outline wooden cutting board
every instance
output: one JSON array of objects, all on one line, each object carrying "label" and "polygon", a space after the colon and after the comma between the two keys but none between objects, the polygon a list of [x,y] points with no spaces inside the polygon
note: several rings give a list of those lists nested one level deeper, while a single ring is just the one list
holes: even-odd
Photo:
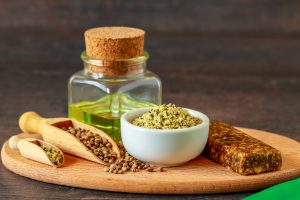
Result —
[{"label": "wooden cutting board", "polygon": [[[18,151],[10,149],[7,142],[3,145],[1,153],[2,162],[6,168],[19,175],[48,183],[92,189],[121,192],[141,193],[152,194],[198,194],[221,193],[246,191],[262,189],[300,176],[300,145],[297,141],[272,133],[252,129],[238,128],[250,135],[257,138],[278,149],[282,152],[283,162],[282,168],[280,171],[248,176],[243,176],[233,172],[201,156],[186,164],[178,167],[167,168],[165,172],[141,172],[122,174],[110,174],[103,171],[104,166],[69,155],[65,156],[66,161],[63,168],[55,168],[29,160],[21,156]],[[30,135],[22,133],[20,137],[27,137]]]}]

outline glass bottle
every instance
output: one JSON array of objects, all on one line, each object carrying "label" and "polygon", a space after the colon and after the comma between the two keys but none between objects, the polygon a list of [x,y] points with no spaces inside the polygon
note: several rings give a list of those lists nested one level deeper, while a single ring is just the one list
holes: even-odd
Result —
[{"label": "glass bottle", "polygon": [[93,58],[87,56],[86,52],[82,52],[81,58],[84,64],[84,69],[71,76],[68,86],[68,114],[70,118],[74,118],[82,122],[98,128],[110,135],[114,140],[119,141],[121,140],[120,131],[120,116],[124,113],[135,108],[146,107],[150,107],[161,104],[162,94],[162,89],[161,82],[158,76],[146,69],[146,63],[149,57],[148,53],[146,52],[141,56],[133,58],[111,61],[106,61]]}]

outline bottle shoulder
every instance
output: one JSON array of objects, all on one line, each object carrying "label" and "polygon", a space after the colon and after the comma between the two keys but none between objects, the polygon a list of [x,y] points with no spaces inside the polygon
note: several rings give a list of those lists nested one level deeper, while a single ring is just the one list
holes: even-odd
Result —
[{"label": "bottle shoulder", "polygon": [[126,76],[114,77],[94,77],[85,73],[84,70],[81,70],[76,72],[70,77],[69,81],[70,83],[74,81],[81,80],[86,80],[98,82],[129,82],[137,80],[148,79],[154,79],[160,82],[160,79],[157,74],[156,74],[149,70],[147,70],[143,73],[135,75]]},{"label": "bottle shoulder", "polygon": [[155,73],[149,70],[148,69],[145,73],[145,77],[151,77],[158,80],[160,82],[161,82],[160,77]]},{"label": "bottle shoulder", "polygon": [[146,70],[144,74],[146,75],[144,76],[150,76],[151,77],[152,76],[156,78],[159,78],[158,75],[153,72],[149,70]]}]

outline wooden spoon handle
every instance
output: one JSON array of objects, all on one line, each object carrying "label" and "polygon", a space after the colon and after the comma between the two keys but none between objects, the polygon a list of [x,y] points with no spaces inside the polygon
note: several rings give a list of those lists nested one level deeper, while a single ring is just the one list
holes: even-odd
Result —
[{"label": "wooden spoon handle", "polygon": [[41,116],[34,112],[26,112],[20,117],[19,121],[19,125],[21,129],[23,132],[32,133],[37,133],[42,134],[43,132],[43,125],[46,123],[44,122],[46,119],[41,117]]}]

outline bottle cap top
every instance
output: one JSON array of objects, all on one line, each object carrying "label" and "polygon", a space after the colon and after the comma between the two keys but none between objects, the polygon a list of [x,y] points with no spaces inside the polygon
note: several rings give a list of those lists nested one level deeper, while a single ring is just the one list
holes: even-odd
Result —
[{"label": "bottle cap top", "polygon": [[87,55],[93,58],[104,60],[109,60],[113,61],[114,60],[127,59],[137,57],[143,55],[144,51],[144,41],[145,31],[137,28],[123,27],[99,27],[97,28],[93,28],[86,31],[85,30],[84,37],[85,35],[86,53]]}]

